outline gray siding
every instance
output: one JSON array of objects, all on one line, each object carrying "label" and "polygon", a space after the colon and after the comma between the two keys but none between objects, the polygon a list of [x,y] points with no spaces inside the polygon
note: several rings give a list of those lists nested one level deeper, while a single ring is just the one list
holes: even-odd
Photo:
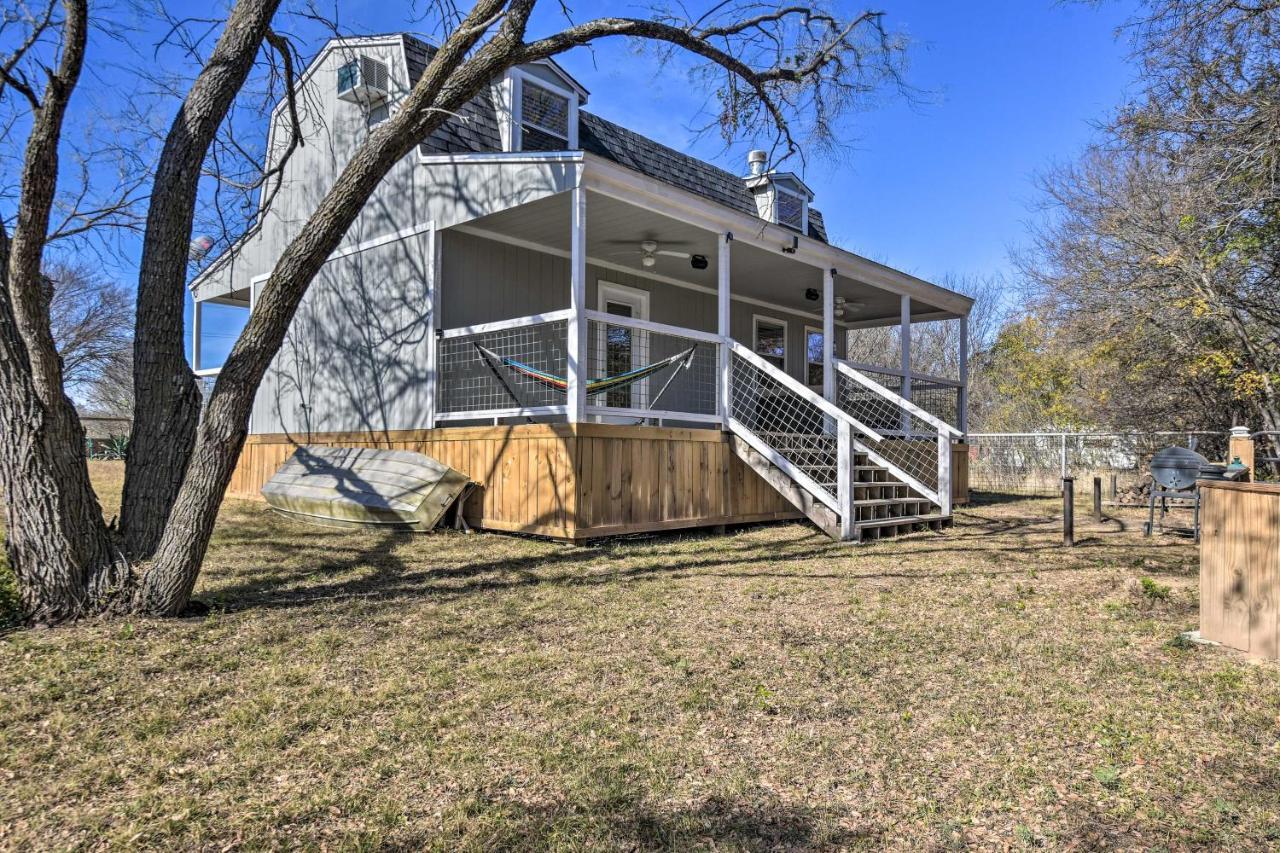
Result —
[{"label": "gray siding", "polygon": [[251,427],[254,433],[288,433],[305,437],[308,432],[423,428],[427,421],[428,348],[434,343],[428,337],[429,308],[426,265],[429,254],[429,237],[420,235],[330,261],[320,272],[302,303],[284,343],[256,396]]},{"label": "gray siding", "polygon": [[[356,149],[369,133],[363,107],[336,98],[336,73],[350,54],[334,49],[318,61],[299,98],[301,126],[308,144],[295,149],[282,171],[280,188],[271,209],[261,215],[258,227],[210,267],[199,282],[198,299],[245,290],[252,278],[269,273],[286,246],[301,230]],[[570,189],[575,184],[579,163],[421,163],[416,148],[392,168],[368,202],[346,236],[343,246],[353,246],[429,222],[443,228]],[[407,73],[398,36],[393,42],[359,49],[388,63],[393,101],[407,93]],[[283,150],[287,129],[280,118],[274,123],[269,144],[269,159],[273,164]]]}]

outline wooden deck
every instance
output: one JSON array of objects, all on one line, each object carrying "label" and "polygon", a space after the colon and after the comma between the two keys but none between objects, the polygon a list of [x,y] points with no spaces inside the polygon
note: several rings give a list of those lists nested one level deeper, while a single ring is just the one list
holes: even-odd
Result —
[{"label": "wooden deck", "polygon": [[250,435],[228,491],[228,497],[261,499],[260,488],[300,444],[388,448],[421,451],[467,474],[481,486],[469,498],[463,515],[476,528],[541,535],[574,541],[633,533],[799,518],[800,514],[732,452],[725,434],[716,429],[683,429],[601,424],[537,424],[495,427],[455,427],[430,430],[314,434],[310,436]]}]

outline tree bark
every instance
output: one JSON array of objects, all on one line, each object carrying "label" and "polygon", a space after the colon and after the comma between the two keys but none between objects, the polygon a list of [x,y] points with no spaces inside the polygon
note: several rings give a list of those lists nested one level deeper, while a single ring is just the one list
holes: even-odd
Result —
[{"label": "tree bark", "polygon": [[87,7],[82,0],[65,0],[61,55],[56,69],[49,70],[42,102],[32,97],[33,117],[22,166],[20,199],[12,241],[0,224],[0,385],[0,475],[6,506],[8,559],[16,575],[26,617],[37,622],[56,622],[105,609],[130,580],[129,567],[118,556],[88,476],[83,432],[73,405],[63,390],[62,365],[52,335],[49,318],[50,289],[40,270],[58,174],[58,147],[67,104],[80,76],[88,29]]},{"label": "tree bark", "polygon": [[186,358],[183,320],[188,252],[201,167],[222,121],[249,74],[280,0],[239,0],[230,14],[225,29],[175,117],[161,153],[147,217],[137,292],[134,361],[134,418],[127,458],[121,525],[129,555],[137,560],[150,557],[158,544],[186,472],[195,439],[201,404],[199,386]]}]

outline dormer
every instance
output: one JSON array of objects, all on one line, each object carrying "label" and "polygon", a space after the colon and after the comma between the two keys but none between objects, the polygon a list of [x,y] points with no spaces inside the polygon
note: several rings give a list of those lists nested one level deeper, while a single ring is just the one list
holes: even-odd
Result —
[{"label": "dormer", "polygon": [[753,194],[759,216],[768,221],[791,228],[803,234],[808,234],[808,208],[815,195],[796,174],[790,172],[766,171],[767,153],[761,150],[752,150],[748,156],[749,175],[744,180]]},{"label": "dormer", "polygon": [[578,149],[578,111],[587,101],[588,91],[551,59],[510,68],[494,85],[493,98],[498,117],[499,131],[504,151],[561,151]]}]

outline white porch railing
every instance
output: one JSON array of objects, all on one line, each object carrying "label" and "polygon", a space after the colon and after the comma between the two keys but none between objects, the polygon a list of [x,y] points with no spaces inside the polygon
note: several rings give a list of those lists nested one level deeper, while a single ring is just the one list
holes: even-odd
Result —
[{"label": "white porch railing", "polygon": [[[439,381],[436,421],[450,421],[567,415],[568,335],[569,308],[564,310],[445,330],[439,333],[437,366]],[[652,374],[587,395],[586,414],[594,418],[620,422],[654,422],[721,423],[717,409],[718,350],[722,340],[718,334],[589,310],[583,312],[587,327],[585,378],[589,383],[638,370],[660,362],[671,362]]]},{"label": "white porch railing", "polygon": [[874,461],[888,468],[895,476],[938,505],[945,516],[951,513],[951,441],[964,436],[960,430],[870,378],[861,371],[843,360],[836,360],[837,378],[837,402],[840,409],[873,426],[888,438],[868,454]]},{"label": "white porch railing", "polygon": [[591,382],[636,371],[667,360],[675,361],[646,378],[587,396],[586,414],[611,420],[628,421],[668,421],[719,424],[721,419],[717,409],[719,335],[651,321],[588,310],[584,312],[588,325],[587,352],[587,380]]},{"label": "white porch railing", "polygon": [[[589,383],[638,371],[642,376],[587,393],[586,415],[621,422],[720,422],[839,517],[844,538],[857,536],[854,494],[857,479],[856,456],[863,456],[949,515],[951,511],[951,443],[960,430],[843,361],[835,360],[836,400],[828,400],[735,340],[713,333],[594,311],[583,311],[587,326],[584,380]],[[566,388],[570,365],[567,349],[569,310],[446,330],[439,335],[439,421],[568,415]],[[721,353],[726,354],[730,369],[722,380]],[[720,382],[728,383],[723,412]],[[664,365],[645,375],[645,367]]]},{"label": "white porch railing", "polygon": [[479,347],[501,358],[509,358],[549,376],[566,377],[568,365],[566,339],[570,310],[541,314],[445,330],[439,334],[437,359],[438,387],[436,421],[565,415],[567,410],[565,389],[533,379],[494,363]]},{"label": "white porch railing", "polygon": [[[915,405],[948,424],[956,426],[963,432],[965,428],[963,415],[966,404],[964,381],[927,374],[911,372],[909,400]],[[904,377],[902,370],[884,366],[845,361],[847,366],[858,371],[878,384],[905,399],[908,395],[903,393]]]}]

